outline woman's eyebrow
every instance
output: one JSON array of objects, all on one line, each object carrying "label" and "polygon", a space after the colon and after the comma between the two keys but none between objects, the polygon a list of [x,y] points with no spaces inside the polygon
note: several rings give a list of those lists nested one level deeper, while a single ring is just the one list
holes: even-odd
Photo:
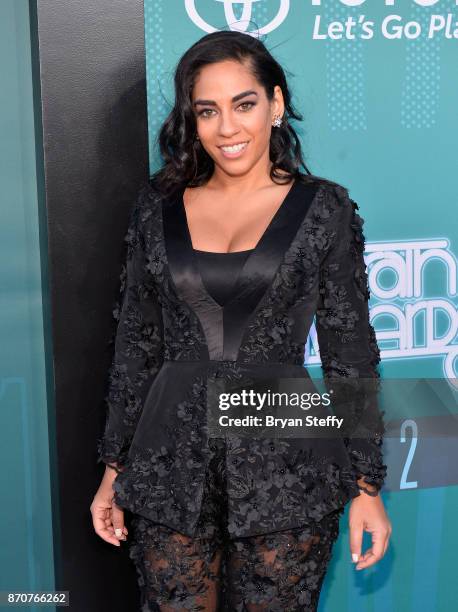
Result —
[{"label": "woman's eyebrow", "polygon": [[[258,95],[256,91],[252,90],[247,90],[234,96],[231,101],[235,102],[249,95],[253,94],[257,96]],[[199,105],[216,105],[216,101],[211,100],[198,99],[193,102],[194,106]]]}]

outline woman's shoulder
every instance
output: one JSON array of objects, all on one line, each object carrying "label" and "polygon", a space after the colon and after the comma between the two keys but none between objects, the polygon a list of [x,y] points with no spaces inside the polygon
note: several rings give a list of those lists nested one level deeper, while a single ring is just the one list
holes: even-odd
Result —
[{"label": "woman's shoulder", "polygon": [[340,198],[345,197],[349,195],[349,188],[342,184],[325,177],[313,174],[309,174],[299,173],[298,177],[303,183],[308,184],[314,184],[322,188],[328,192],[335,194]]},{"label": "woman's shoulder", "polygon": [[156,225],[155,220],[160,209],[160,203],[161,199],[160,194],[151,182],[149,178],[141,182],[137,187],[133,203],[130,212],[127,234],[125,240],[128,242],[136,242],[140,236],[145,236],[150,233],[149,228]]},{"label": "woman's shoulder", "polygon": [[159,203],[163,197],[159,189],[151,178],[149,178],[140,183],[138,190],[137,200],[136,205],[141,208],[149,207],[153,207]]},{"label": "woman's shoulder", "polygon": [[307,183],[317,184],[321,191],[325,196],[328,202],[336,208],[352,210],[359,209],[358,204],[354,201],[350,195],[350,189],[345,185],[324,177],[312,174],[308,175],[302,173],[300,176],[300,180]]},{"label": "woman's shoulder", "polygon": [[150,179],[143,180],[138,187],[135,201],[132,210],[132,216],[140,226],[143,226],[149,219],[154,218],[160,213],[163,196],[159,190]]}]

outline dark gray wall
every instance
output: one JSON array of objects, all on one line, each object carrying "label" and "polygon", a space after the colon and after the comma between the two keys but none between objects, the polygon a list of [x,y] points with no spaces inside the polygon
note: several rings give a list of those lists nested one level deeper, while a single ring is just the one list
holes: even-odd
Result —
[{"label": "dark gray wall", "polygon": [[85,612],[124,612],[139,609],[135,570],[128,556],[126,543],[118,548],[104,542],[93,531],[89,507],[103,473],[103,466],[96,463],[96,440],[102,434],[105,417],[104,397],[113,347],[110,343],[114,332],[113,305],[118,296],[118,277],[125,251],[124,237],[130,212],[138,187],[148,176],[148,165],[143,6],[143,0],[85,0],[57,2],[53,0],[31,0],[32,40],[40,47],[36,58],[35,87],[41,90],[41,106],[38,99],[36,113],[42,114],[46,212],[50,298],[52,317],[52,361],[54,371],[55,421],[50,427],[56,471],[53,477],[57,493],[54,502],[57,589],[70,590],[71,610]]}]

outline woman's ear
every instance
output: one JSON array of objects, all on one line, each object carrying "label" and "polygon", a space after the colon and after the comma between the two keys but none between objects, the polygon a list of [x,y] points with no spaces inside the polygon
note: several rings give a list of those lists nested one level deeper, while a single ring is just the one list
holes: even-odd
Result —
[{"label": "woman's ear", "polygon": [[282,92],[280,86],[276,85],[274,88],[274,94],[272,102],[272,110],[274,115],[278,115],[282,118],[285,110],[284,104],[284,100]]}]

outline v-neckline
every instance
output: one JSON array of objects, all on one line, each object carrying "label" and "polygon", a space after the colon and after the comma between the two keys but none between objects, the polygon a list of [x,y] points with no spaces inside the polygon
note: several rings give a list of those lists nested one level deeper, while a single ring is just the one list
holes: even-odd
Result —
[{"label": "v-neckline", "polygon": [[[254,248],[244,250],[254,252],[259,247],[265,236],[269,231],[270,227],[274,224],[276,217],[279,216],[281,210],[285,204],[298,181],[297,177],[294,177],[290,188],[284,197],[263,233]],[[194,250],[192,243],[192,239],[187,218],[186,209],[184,202],[184,193],[186,189],[186,185],[180,192],[178,197],[184,218],[187,237],[187,240],[190,245],[192,250]],[[223,254],[230,254],[242,251],[236,251],[234,252],[216,252]],[[211,251],[203,251],[206,252],[213,252]]]},{"label": "v-neckline", "polygon": [[[281,217],[285,212],[290,202],[299,183],[298,177],[294,177],[290,188],[278,207],[254,248],[246,250],[250,251],[244,262],[232,289],[232,296],[225,302],[224,306],[216,302],[205,286],[200,270],[197,259],[197,255],[194,250],[185,208],[184,199],[184,192],[186,188],[181,189],[178,195],[178,200],[181,211],[185,233],[185,239],[188,251],[191,257],[202,288],[205,292],[208,299],[219,308],[224,308],[236,299],[246,274],[247,270],[260,252],[263,246],[267,241],[276,224],[280,221]],[[234,252],[220,252],[226,254],[231,254]]]},{"label": "v-neckline", "polygon": [[312,203],[319,185],[313,181],[306,183],[296,176],[291,187],[261,236],[256,246],[249,254],[244,263],[232,288],[231,295],[223,306],[217,303],[206,289],[199,268],[198,255],[194,251],[187,221],[182,188],[171,198],[162,202],[162,218],[167,262],[171,280],[179,297],[192,309],[200,322],[205,339],[209,359],[236,361],[249,327],[249,323],[263,303],[263,298],[268,291]]}]

